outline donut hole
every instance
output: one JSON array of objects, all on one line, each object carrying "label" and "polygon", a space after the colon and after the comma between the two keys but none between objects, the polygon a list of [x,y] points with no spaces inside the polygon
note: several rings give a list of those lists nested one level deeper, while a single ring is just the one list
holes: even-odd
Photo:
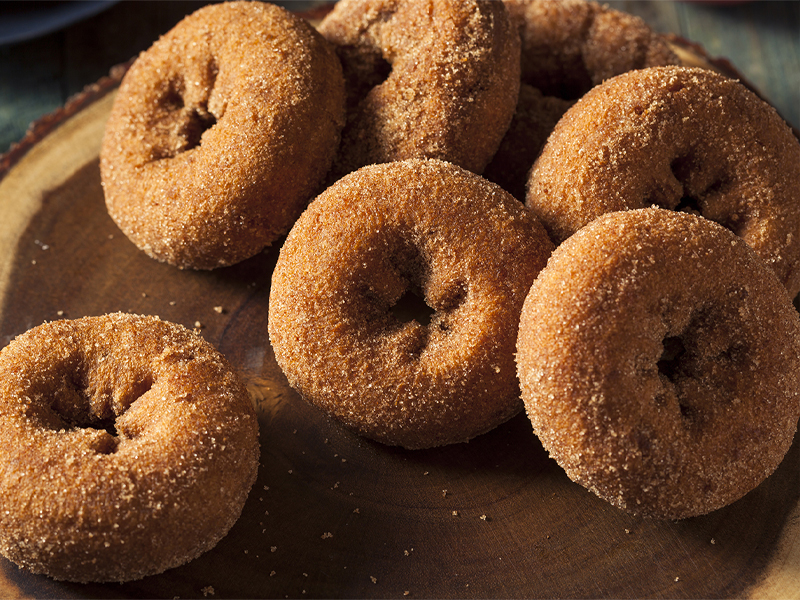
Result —
[{"label": "donut hole", "polygon": [[205,107],[194,107],[186,109],[183,121],[181,123],[182,127],[177,134],[182,137],[184,141],[182,148],[184,152],[192,149],[200,145],[202,135],[216,124],[216,119]]},{"label": "donut hole", "polygon": [[391,236],[388,241],[385,254],[378,258],[378,271],[382,273],[381,281],[377,282],[383,288],[384,302],[383,311],[393,316],[402,324],[414,320],[427,326],[434,311],[425,300],[424,283],[427,278],[426,271],[426,263],[416,245],[401,235]]},{"label": "donut hole", "polygon": [[66,389],[62,388],[56,395],[51,408],[59,418],[65,429],[93,429],[103,431],[114,437],[118,435],[115,425],[116,415],[108,409],[105,402],[93,403],[87,387],[75,383]]},{"label": "donut hole", "polygon": [[411,321],[415,321],[424,326],[428,326],[432,318],[436,311],[428,305],[422,295],[414,290],[408,289],[389,310],[396,319],[402,323],[406,323]]},{"label": "donut hole", "polygon": [[686,212],[698,214],[701,214],[701,207],[699,202],[697,199],[690,196],[683,196],[673,210],[680,212]]},{"label": "donut hole", "polygon": [[168,159],[193,149],[200,145],[203,134],[217,123],[217,119],[209,110],[205,102],[186,102],[183,82],[176,80],[169,83],[160,99],[160,103],[163,109],[158,125],[162,132],[163,139],[159,146],[154,149],[155,159]]},{"label": "donut hole", "polygon": [[439,271],[433,261],[423,258],[423,252],[414,243],[400,241],[399,246],[394,248],[391,256],[389,273],[396,279],[396,285],[388,286],[394,288],[395,293],[384,306],[384,313],[389,319],[389,331],[402,331],[402,336],[406,341],[402,344],[410,355],[419,357],[427,346],[442,335],[448,334],[451,328],[452,314],[465,302],[467,295],[467,285],[458,279],[443,280],[437,275]]},{"label": "donut hole", "polygon": [[436,312],[433,308],[428,305],[420,288],[415,281],[411,281],[395,303],[388,308],[388,315],[392,323],[389,330],[396,331],[401,335],[398,339],[399,347],[403,347],[408,355],[415,358],[419,358],[429,342],[429,331],[428,327]]},{"label": "donut hole", "polygon": [[714,221],[738,235],[740,231],[740,219],[735,206],[731,206],[730,193],[731,179],[715,165],[709,166],[709,161],[699,162],[692,154],[675,158],[669,166],[674,179],[673,186],[680,195],[679,199],[668,201],[665,207],[676,211],[694,213]]},{"label": "donut hole", "polygon": [[384,83],[392,73],[392,64],[385,59],[380,49],[374,48],[341,46],[336,49],[342,64],[344,78],[347,83],[346,89],[347,101],[347,106],[353,109],[367,96],[372,89]]},{"label": "donut hole", "polygon": [[161,103],[166,110],[170,112],[177,112],[183,109],[185,105],[182,91],[178,85],[172,83],[167,87],[166,91],[161,99]]},{"label": "donut hole", "polygon": [[698,198],[689,192],[687,184],[691,177],[692,171],[695,167],[695,163],[693,157],[688,156],[680,156],[672,160],[669,167],[674,180],[673,191],[676,195],[671,201],[671,206],[664,207],[677,211],[701,213],[701,206]]},{"label": "donut hole", "polygon": [[137,400],[149,391],[153,385],[152,376],[142,376],[125,386],[112,396],[99,381],[90,381],[86,373],[79,370],[70,377],[65,377],[61,384],[54,394],[50,407],[53,417],[49,419],[52,428],[67,431],[85,430],[90,447],[100,454],[110,454],[116,451],[121,437],[130,437],[127,432],[123,433],[117,429],[117,419]]},{"label": "donut hole", "polygon": [[103,454],[108,454],[116,452],[119,436],[116,426],[115,418],[110,419],[92,420],[86,423],[78,423],[74,424],[73,429],[93,430],[107,434],[107,436],[100,436],[96,439],[100,442],[94,444],[95,450]]},{"label": "donut hole", "polygon": [[740,312],[742,304],[748,293],[746,289],[738,288],[729,292],[726,297],[732,301],[725,306],[715,306],[700,308],[693,312],[686,322],[682,319],[667,330],[678,334],[666,336],[662,341],[662,351],[657,363],[657,370],[663,386],[656,400],[658,406],[671,405],[678,411],[684,424],[699,432],[713,415],[727,405],[735,404],[742,393],[742,374],[754,370],[752,349],[742,333],[747,327]]},{"label": "donut hole", "polygon": [[105,418],[101,419],[87,414],[81,420],[69,419],[59,414],[58,416],[61,422],[61,429],[67,432],[82,431],[87,445],[98,454],[112,454],[117,451],[120,439],[116,426],[115,418]]},{"label": "donut hole", "polygon": [[721,175],[713,181],[702,193],[703,203],[703,216],[721,225],[740,237],[745,237],[745,230],[747,214],[739,205],[739,199],[743,197],[742,192],[735,189],[735,182],[730,178]]},{"label": "donut hole", "polygon": [[[688,368],[686,364],[689,358],[685,342],[681,336],[668,336],[663,341],[663,350],[660,358],[657,362],[658,373],[668,382],[674,396],[680,416],[687,425],[691,425],[697,421],[698,415],[696,408],[681,397],[680,389],[682,389],[681,380],[686,378]],[[663,405],[666,401],[667,396],[661,395],[655,399],[658,405]]]},{"label": "donut hole", "polygon": [[665,377],[669,382],[675,383],[679,372],[681,359],[685,354],[686,350],[683,341],[680,336],[669,336],[663,340],[663,348],[661,356],[657,362],[657,366],[659,373]]}]

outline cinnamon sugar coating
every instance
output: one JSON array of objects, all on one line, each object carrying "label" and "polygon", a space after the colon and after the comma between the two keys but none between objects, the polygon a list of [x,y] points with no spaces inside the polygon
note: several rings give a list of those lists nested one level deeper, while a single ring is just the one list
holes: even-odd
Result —
[{"label": "cinnamon sugar coating", "polygon": [[0,352],[0,517],[0,553],[21,567],[62,580],[81,582],[125,581],[142,578],[188,562],[216,545],[238,518],[256,475],[259,460],[258,423],[248,393],[223,357],[201,338],[182,327],[153,318],[121,313],[46,323],[19,336]]},{"label": "cinnamon sugar coating", "polygon": [[774,471],[791,445],[800,414],[800,319],[781,283],[750,247],[728,230],[700,216],[654,208],[604,214],[559,245],[533,285],[524,305],[520,322],[517,362],[523,398],[535,431],[550,454],[573,479],[616,506],[638,515],[675,519],[704,514],[738,500]]},{"label": "cinnamon sugar coating", "polygon": [[663,37],[654,31],[640,18],[589,0],[504,0],[513,24],[519,29],[521,40],[521,79],[520,98],[508,131],[491,163],[487,166],[484,175],[523,201],[528,172],[558,120],[575,101],[593,87],[614,76],[634,69],[678,64],[679,60]]},{"label": "cinnamon sugar coating", "polygon": [[800,155],[800,143],[774,109],[741,84],[710,71],[683,67],[658,67],[622,74],[591,90],[563,116],[531,171],[526,200],[557,243],[605,212],[653,206],[696,212],[721,224],[743,238],[768,263],[793,298],[800,290]]},{"label": "cinnamon sugar coating", "polygon": [[141,249],[154,258],[184,268],[208,269],[232,264],[256,254],[288,230],[318,189],[332,162],[344,121],[344,83],[338,59],[330,45],[303,19],[277,6],[259,2],[233,2],[205,7],[188,16],[137,58],[122,82],[109,119],[101,151],[101,173],[108,211],[119,227]]},{"label": "cinnamon sugar coating", "polygon": [[[306,399],[363,436],[388,444],[416,449],[464,441],[490,430],[522,409],[513,357],[519,312],[528,289],[553,247],[542,228],[525,207],[497,186],[468,171],[440,160],[412,160],[365,167],[343,178],[314,200],[290,231],[273,274],[268,329],[277,360],[291,385]],[[433,312],[427,319],[417,310],[404,315],[401,307],[412,305],[416,293]]]},{"label": "cinnamon sugar coating", "polygon": [[335,45],[343,66],[348,93],[348,116],[333,174],[338,177],[365,165],[414,158],[438,158],[480,173],[494,154],[514,112],[519,86],[519,38],[509,21],[503,3],[484,0],[341,0],[320,25],[320,32]]}]

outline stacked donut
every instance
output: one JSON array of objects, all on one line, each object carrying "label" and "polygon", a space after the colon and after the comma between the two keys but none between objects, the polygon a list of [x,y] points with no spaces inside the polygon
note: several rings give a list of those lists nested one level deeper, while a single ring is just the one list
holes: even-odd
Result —
[{"label": "stacked donut", "polygon": [[[356,431],[380,442],[422,449],[467,440],[500,424],[522,410],[513,357],[518,319],[525,294],[553,247],[537,219],[503,189],[478,176],[492,158],[510,124],[517,102],[521,70],[519,34],[503,3],[483,0],[368,0],[342,0],[321,23],[320,31],[334,46],[343,66],[347,98],[346,121],[330,178],[333,183],[311,203],[287,236],[274,273],[270,297],[269,334],[280,367],[302,396]],[[406,315],[400,307],[417,303],[423,309]]]},{"label": "stacked donut", "polygon": [[528,294],[519,329],[517,363],[524,401],[538,437],[571,477],[613,504],[634,513],[671,519],[703,514],[734,501],[755,487],[777,467],[792,441],[800,412],[800,328],[792,299],[800,289],[798,267],[800,144],[776,112],[742,85],[710,71],[680,67],[654,67],[617,76],[587,92],[558,123],[529,174],[526,203],[539,218],[558,247]]},{"label": "stacked donut", "polygon": [[[656,206],[702,217],[695,233],[715,222],[730,229],[761,257],[733,279],[758,278],[749,272],[766,263],[792,297],[800,290],[797,199],[798,143],[775,113],[742,85],[709,71],[672,66],[679,61],[666,42],[638,19],[584,0],[446,1],[341,0],[321,23],[318,36],[303,30],[334,64],[335,76],[323,85],[329,136],[312,176],[283,161],[287,180],[312,182],[281,226],[248,247],[247,256],[291,226],[274,273],[270,301],[269,333],[279,365],[302,396],[359,433],[385,443],[416,449],[467,440],[496,426],[521,409],[520,393],[538,433],[556,458],[594,455],[572,446],[588,436],[563,416],[596,428],[582,402],[567,403],[572,382],[544,391],[529,382],[557,380],[553,374],[541,375],[533,332],[557,320],[554,309],[522,314],[522,299],[556,268],[540,271],[551,249],[607,212]],[[778,378],[782,384],[758,394],[772,408],[763,411],[763,430],[774,430],[762,464],[744,467],[734,459],[692,479],[682,458],[693,451],[688,441],[663,460],[650,433],[631,425],[623,446],[639,460],[590,461],[567,469],[571,476],[627,510],[663,516],[686,516],[727,504],[769,473],[788,447],[798,405],[794,382]],[[700,386],[696,366],[686,367],[688,331],[714,331],[706,309],[682,310],[680,318],[664,317],[676,299],[665,294],[646,310],[660,311],[667,350],[642,354],[612,372],[612,380],[628,372],[663,383],[654,393],[691,423],[715,423],[698,429],[711,441],[727,421],[710,419],[704,404],[663,400],[683,376]],[[238,212],[242,201],[224,196],[219,189],[221,215],[238,215],[222,236],[209,236],[235,258],[166,261],[205,269],[236,260],[235,230],[242,222],[264,231],[264,221]],[[200,135],[198,145],[157,141],[152,148],[177,147],[175,158],[193,165],[201,152],[220,153],[210,142],[226,117],[218,110],[218,123]],[[260,105],[258,99],[227,100],[217,78],[199,101],[181,101],[199,115],[217,106]],[[156,238],[195,250],[208,214]],[[590,468],[636,473],[632,479],[657,492],[657,500],[619,483],[598,484]],[[647,235],[666,236],[660,229],[684,231],[667,218],[632,211],[625,219],[645,219]],[[782,316],[759,321],[759,328],[792,327],[794,311],[785,292],[776,299]],[[792,372],[797,353],[789,334],[780,360],[753,358],[752,364],[774,364]],[[721,343],[717,360],[756,353],[761,342],[734,348]],[[726,299],[751,298],[745,283],[711,291]],[[115,205],[112,152],[107,152],[109,210]],[[116,107],[106,140],[115,140],[117,121],[137,123]],[[660,260],[656,255],[631,259],[637,269],[656,270]],[[149,159],[166,170],[172,158],[148,148]],[[311,188],[327,187],[296,220]],[[416,298],[422,309],[405,316],[399,307]],[[584,256],[566,270],[596,269]],[[244,162],[248,182],[265,178]],[[779,414],[792,428],[767,427]],[[158,212],[171,204],[159,196],[153,203]],[[134,81],[122,93],[133,95],[143,85]],[[617,300],[603,296],[601,315]],[[758,315],[764,308],[757,304],[740,310]],[[609,393],[589,394],[592,407]],[[507,190],[525,201],[526,210],[511,200]],[[702,368],[727,370],[709,359]],[[716,492],[721,476],[733,483]],[[582,353],[589,370],[597,359]],[[683,241],[681,252],[699,252]],[[574,433],[560,438],[548,429]],[[743,418],[731,407],[729,419]],[[210,27],[200,19],[192,27]]]},{"label": "stacked donut", "polygon": [[[586,1],[522,0],[341,0],[316,31],[296,16],[268,3],[234,2],[206,7],[185,19],[136,60],[121,84],[103,141],[100,167],[109,214],[132,241],[150,256],[182,268],[209,269],[244,261],[287,233],[271,282],[268,332],[279,365],[302,397],[365,437],[407,448],[426,448],[469,440],[525,409],[543,445],[573,479],[625,511],[681,519],[723,507],[754,488],[777,467],[792,441],[800,413],[800,321],[791,300],[800,290],[800,144],[775,111],[740,84],[707,70],[679,67],[668,46],[640,21]],[[0,499],[7,508],[0,517],[0,552],[33,571],[77,581],[131,580],[177,566],[213,546],[236,521],[255,477],[258,457],[257,421],[246,391],[222,356],[188,331],[152,318],[111,315],[42,325],[0,351]],[[54,480],[57,492],[42,497],[32,480]],[[51,512],[48,503],[63,489],[70,491]]]},{"label": "stacked donut", "polygon": [[639,18],[594,2],[583,0],[503,0],[521,36],[521,86],[515,114],[496,154],[485,170],[485,176],[507,190],[520,200],[524,200],[527,174],[553,128],[564,113],[574,102],[593,87],[614,76],[635,69],[679,64],[678,58],[664,38],[654,32]]},{"label": "stacked donut", "polygon": [[[436,27],[407,2],[342,2],[320,27],[343,61],[348,98],[347,121],[332,183],[302,214],[282,247],[271,289],[269,327],[276,358],[291,384],[305,398],[362,435],[384,443],[419,449],[465,440],[491,429],[519,410],[519,395],[544,446],[572,478],[617,506],[636,514],[679,519],[716,510],[751,490],[777,467],[792,441],[800,413],[800,321],[790,299],[798,292],[800,144],[776,113],[742,85],[710,71],[680,67],[666,43],[637,20],[589,2],[509,1],[504,4],[522,35],[520,101],[492,161],[470,161],[443,150],[444,126],[418,131],[397,116],[413,115],[413,123],[428,123],[416,112],[430,82],[448,80],[435,70],[416,82],[395,80],[409,71],[403,53],[417,49],[418,27]],[[519,213],[508,192],[463,168],[503,181],[503,145],[515,149],[515,134],[534,145],[513,177],[527,179],[526,212]],[[514,130],[525,109],[524,93],[551,109],[534,136]],[[430,311],[403,315],[399,307],[415,294]],[[550,245],[539,222],[558,246],[542,270]],[[509,176],[507,187],[522,187]]]},{"label": "stacked donut", "polygon": [[125,234],[148,255],[181,268],[209,269],[232,264],[255,255],[287,231],[332,171],[328,183],[366,164],[418,157],[442,159],[478,172],[491,160],[514,112],[520,83],[519,39],[501,3],[485,0],[435,0],[431,2],[382,0],[346,1],[338,3],[316,32],[304,20],[265,2],[233,2],[203,9],[186,18],[136,60],[122,82],[106,129],[101,152],[101,173],[108,212]]},{"label": "stacked donut", "polygon": [[151,257],[183,268],[210,269],[230,265],[253,256],[285,234],[308,203],[323,188],[364,165],[416,158],[437,158],[483,174],[522,201],[525,176],[550,131],[569,105],[592,86],[611,76],[631,69],[678,62],[668,45],[639,19],[585,0],[432,0],[341,0],[315,31],[300,18],[268,3],[232,1],[191,14],[137,58],[121,83],[106,130],[100,156],[101,177],[109,214],[130,240]]}]

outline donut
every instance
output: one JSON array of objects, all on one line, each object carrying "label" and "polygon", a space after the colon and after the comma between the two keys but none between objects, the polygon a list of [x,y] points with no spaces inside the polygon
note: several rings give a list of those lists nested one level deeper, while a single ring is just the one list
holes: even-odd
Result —
[{"label": "donut", "polygon": [[558,120],[574,102],[593,87],[614,76],[634,69],[679,64],[679,59],[665,39],[653,30],[640,18],[588,0],[504,0],[513,24],[519,29],[521,40],[521,78],[520,97],[515,114],[494,158],[484,171],[484,175],[524,202],[528,172]]},{"label": "donut", "polygon": [[557,247],[531,288],[521,313],[517,349],[518,376],[527,413],[542,444],[572,479],[614,505],[634,514],[658,518],[679,519],[704,514],[738,500],[772,473],[790,447],[800,415],[800,319],[783,287],[772,271],[743,240],[716,223],[696,215],[656,207],[604,214]]},{"label": "donut", "polygon": [[684,67],[657,67],[624,73],[592,89],[571,108],[559,122],[530,172],[526,203],[540,219],[556,244],[605,212],[651,206],[696,212],[726,227],[744,239],[770,265],[793,298],[800,288],[800,143],[775,110],[740,83],[708,70]]},{"label": "donut", "polygon": [[340,0],[320,24],[319,32],[335,46],[343,67],[347,90],[347,119],[340,148],[332,171],[334,179],[367,165],[416,158],[439,158],[480,174],[495,152],[515,110],[519,86],[519,40],[502,3],[488,0]]},{"label": "donut", "polygon": [[0,352],[0,507],[0,553],[20,567],[61,580],[80,582],[121,582],[142,578],[186,563],[213,547],[237,521],[256,475],[259,457],[257,420],[248,393],[225,359],[199,336],[178,325],[143,316],[119,313],[45,323],[18,336]]},{"label": "donut", "polygon": [[285,233],[319,189],[332,162],[344,122],[344,81],[334,49],[303,19],[275,5],[257,2],[233,2],[204,7],[184,19],[137,58],[120,85],[105,131],[100,154],[101,178],[109,215],[132,242],[151,257],[181,268],[208,269],[234,264],[258,253]]},{"label": "donut", "polygon": [[552,243],[528,210],[499,187],[458,166],[435,159],[410,159],[365,167],[342,178],[314,200],[292,228],[282,248],[273,274],[269,303],[269,335],[277,361],[291,385],[306,400],[356,433],[384,444],[412,449],[427,448],[468,440],[495,427],[522,410],[514,356],[519,311],[532,282],[552,249]]}]

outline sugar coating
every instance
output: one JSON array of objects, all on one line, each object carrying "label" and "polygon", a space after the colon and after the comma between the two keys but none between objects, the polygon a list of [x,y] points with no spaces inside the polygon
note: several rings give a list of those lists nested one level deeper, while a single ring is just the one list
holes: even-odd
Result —
[{"label": "sugar coating", "polygon": [[601,214],[611,211],[656,206],[669,209],[693,211],[721,224],[743,238],[770,265],[793,298],[800,288],[800,143],[775,110],[740,83],[707,70],[683,67],[655,67],[622,74],[592,89],[573,106],[559,122],[530,172],[526,201],[544,224],[556,244]]},{"label": "sugar coating", "polygon": [[611,213],[601,216],[560,245],[534,283],[523,307],[519,329],[517,363],[523,398],[535,431],[550,454],[572,478],[614,505],[635,514],[674,519],[704,514],[739,499],[772,473],[790,447],[800,414],[800,319],[780,281],[747,244],[726,229],[702,217],[656,208]]},{"label": "sugar coating", "polygon": [[679,60],[663,37],[656,33],[640,18],[588,0],[504,0],[512,22],[519,31],[521,40],[521,77],[520,96],[514,116],[495,156],[484,172],[485,177],[497,183],[520,200],[524,200],[528,172],[558,120],[575,101],[593,87],[614,76],[631,70],[654,66],[678,64]]},{"label": "sugar coating", "polygon": [[[313,201],[291,230],[273,273],[268,330],[277,360],[291,385],[307,400],[361,434],[387,444],[423,448],[464,441],[491,429],[522,410],[514,362],[514,349],[519,312],[530,285],[553,248],[543,229],[522,205],[497,186],[468,171],[443,161],[413,159],[363,168],[341,179]],[[392,311],[399,300],[414,291],[435,311],[428,324],[402,319]]]},{"label": "sugar coating", "polygon": [[257,253],[287,231],[317,191],[331,164],[344,122],[344,83],[339,62],[331,46],[303,19],[275,5],[258,2],[230,2],[203,8],[190,15],[138,57],[122,81],[105,131],[100,158],[101,173],[108,211],[122,231],[149,256],[183,268],[209,269],[235,263]]},{"label": "sugar coating", "polygon": [[81,582],[129,581],[184,564],[217,544],[238,518],[257,473],[259,453],[257,420],[249,395],[224,358],[201,338],[182,327],[150,317],[116,314],[46,323],[19,336],[0,352],[0,553],[23,568],[61,580]]},{"label": "sugar coating", "polygon": [[519,40],[501,2],[483,0],[341,0],[322,22],[319,31],[335,46],[342,62],[348,90],[348,115],[341,146],[332,172],[338,177],[365,165],[414,158],[438,158],[480,173],[494,154],[514,112],[519,88]]}]

